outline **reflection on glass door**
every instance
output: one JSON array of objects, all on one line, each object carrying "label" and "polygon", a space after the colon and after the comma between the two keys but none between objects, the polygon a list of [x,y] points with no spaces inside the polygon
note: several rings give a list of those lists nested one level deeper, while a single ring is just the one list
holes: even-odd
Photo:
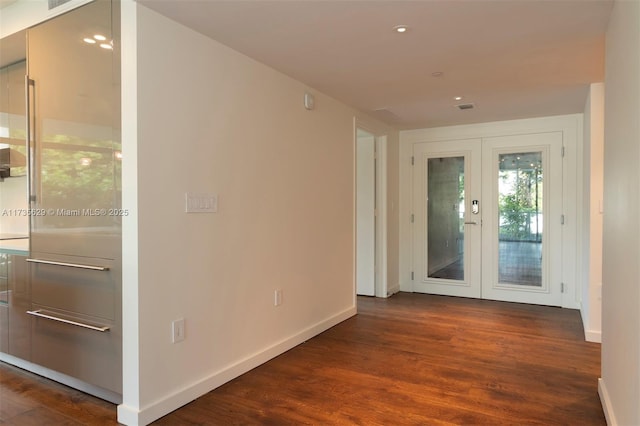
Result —
[{"label": "reflection on glass door", "polygon": [[464,280],[464,224],[465,204],[464,177],[464,157],[442,157],[428,159],[427,200],[427,232],[428,240],[427,251],[428,277],[456,280]]},{"label": "reflection on glass door", "polygon": [[482,272],[482,296],[489,299],[557,306],[562,305],[562,223],[562,132],[517,135],[487,138],[483,139],[483,154],[482,173],[484,206],[482,240],[483,265]]},{"label": "reflection on glass door", "polygon": [[468,297],[480,297],[481,227],[480,212],[472,212],[472,200],[478,200],[481,191],[480,182],[481,144],[479,139],[414,144],[414,225],[413,291],[426,293]]},{"label": "reflection on glass door", "polygon": [[542,152],[523,152],[517,153],[499,154],[498,185],[499,242],[498,247],[498,284],[510,284],[542,287],[542,282],[543,204],[543,171]]},{"label": "reflection on glass door", "polygon": [[118,48],[118,20],[111,15],[114,11],[110,0],[98,0],[29,29],[28,37],[28,63],[29,83],[28,87],[31,159],[30,187],[31,207],[44,214],[31,217],[31,250],[37,252],[56,253],[63,249],[65,253],[82,253],[88,256],[102,257],[118,249],[122,217],[124,213],[121,209],[121,147],[119,132],[119,55],[114,53]]}]

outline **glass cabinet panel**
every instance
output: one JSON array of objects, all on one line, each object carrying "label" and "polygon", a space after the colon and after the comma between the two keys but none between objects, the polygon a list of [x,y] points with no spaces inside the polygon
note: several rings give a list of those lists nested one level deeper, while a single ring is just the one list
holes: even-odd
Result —
[{"label": "glass cabinet panel", "polygon": [[[118,56],[113,51],[117,48],[111,4],[109,0],[99,0],[32,28],[28,32],[29,120],[31,127],[31,181],[30,188],[32,207],[38,213],[31,218],[32,251],[50,251],[55,249],[45,242],[52,237],[65,238],[80,234],[84,240],[92,235],[119,235],[121,219],[120,204],[120,177],[121,147],[119,139],[119,71]],[[77,248],[63,250],[68,253],[79,253]]]}]

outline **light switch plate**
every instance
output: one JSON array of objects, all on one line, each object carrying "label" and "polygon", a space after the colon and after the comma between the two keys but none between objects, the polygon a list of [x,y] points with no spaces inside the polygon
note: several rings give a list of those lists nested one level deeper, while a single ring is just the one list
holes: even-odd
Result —
[{"label": "light switch plate", "polygon": [[185,213],[216,213],[218,210],[218,194],[200,193],[185,193],[185,199],[186,203],[185,208]]},{"label": "light switch plate", "polygon": [[314,96],[310,93],[305,93],[304,96],[304,105],[307,110],[313,110],[315,106],[315,100]]},{"label": "light switch plate", "polygon": [[172,321],[172,343],[177,343],[183,341],[185,338],[185,322],[184,318],[180,318]]}]

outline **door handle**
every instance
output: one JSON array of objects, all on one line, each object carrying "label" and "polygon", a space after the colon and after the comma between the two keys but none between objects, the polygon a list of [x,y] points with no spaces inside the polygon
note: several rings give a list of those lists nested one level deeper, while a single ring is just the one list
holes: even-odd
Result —
[{"label": "door handle", "polygon": [[81,269],[93,270],[98,271],[109,271],[109,267],[80,264],[61,262],[51,261],[39,259],[27,258],[26,261],[32,263],[59,266],[76,268]]},{"label": "door handle", "polygon": [[101,332],[105,332],[110,330],[110,326],[97,326],[66,319],[55,316],[46,314],[42,309],[31,311],[26,311],[27,314],[46,319],[63,323],[71,325],[89,329]]},{"label": "door handle", "polygon": [[473,225],[477,225],[477,221],[467,221],[469,222],[464,222],[464,224]]},{"label": "door handle", "polygon": [[35,148],[36,140],[36,128],[35,105],[35,92],[36,88],[35,84],[35,80],[31,79],[26,74],[25,79],[25,84],[26,88],[25,92],[26,120],[26,141],[27,173],[28,202],[30,206],[36,201],[36,172],[35,174],[36,162]]}]

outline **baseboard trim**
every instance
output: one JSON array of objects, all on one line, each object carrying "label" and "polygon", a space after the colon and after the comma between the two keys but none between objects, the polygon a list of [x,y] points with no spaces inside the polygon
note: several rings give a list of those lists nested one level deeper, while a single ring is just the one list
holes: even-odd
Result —
[{"label": "baseboard trim", "polygon": [[608,426],[617,426],[618,424],[615,418],[612,408],[611,401],[604,381],[601,377],[598,380],[598,394],[599,394],[606,421]]},{"label": "baseboard trim", "polygon": [[169,395],[164,398],[144,407],[139,410],[135,408],[122,404],[118,406],[118,421],[126,425],[133,426],[146,425],[175,410],[220,386],[319,334],[347,319],[355,315],[357,311],[355,305],[337,314],[332,316],[270,346],[216,372]]},{"label": "baseboard trim", "polygon": [[122,403],[122,396],[112,391],[89,384],[78,379],[42,366],[5,353],[0,352],[0,361],[10,364],[38,375],[81,391],[112,403],[117,404]]},{"label": "baseboard trim", "polygon": [[602,340],[601,331],[587,330],[585,328],[585,340],[589,342],[600,343],[602,343]]},{"label": "baseboard trim", "polygon": [[396,285],[390,286],[387,290],[387,296],[385,297],[389,297],[399,292],[400,291],[400,287],[399,283],[394,284]]}]

